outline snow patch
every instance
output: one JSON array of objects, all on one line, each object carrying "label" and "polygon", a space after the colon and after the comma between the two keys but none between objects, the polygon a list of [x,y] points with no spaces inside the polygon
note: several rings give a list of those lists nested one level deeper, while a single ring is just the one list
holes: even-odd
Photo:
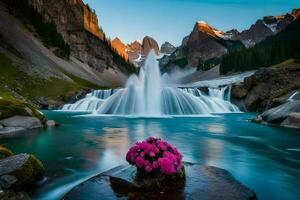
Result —
[{"label": "snow patch", "polygon": [[203,24],[207,25],[208,24],[204,21],[200,21],[196,22],[199,24]]},{"label": "snow patch", "polygon": [[264,21],[264,25],[267,27],[274,33],[277,31],[277,25],[279,24],[275,23],[271,24],[266,24]]}]

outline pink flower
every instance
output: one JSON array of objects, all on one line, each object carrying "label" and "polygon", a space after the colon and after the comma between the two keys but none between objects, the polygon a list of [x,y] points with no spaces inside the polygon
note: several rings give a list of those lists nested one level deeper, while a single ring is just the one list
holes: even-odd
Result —
[{"label": "pink flower", "polygon": [[144,165],[144,159],[141,157],[137,157],[135,161],[135,163],[137,167],[142,168]]},{"label": "pink flower", "polygon": [[158,162],[156,160],[154,163],[153,161],[153,165],[152,163],[154,169],[158,168],[159,166]]},{"label": "pink flower", "polygon": [[143,170],[147,173],[151,173],[154,169],[156,173],[159,172],[163,174],[170,175],[182,171],[182,156],[178,150],[173,146],[166,142],[158,138],[151,137],[146,140],[138,142],[132,147],[129,150],[126,155],[126,159],[131,165],[135,165],[138,168]]},{"label": "pink flower", "polygon": [[155,157],[155,153],[154,152],[150,152],[149,155],[151,157]]},{"label": "pink flower", "polygon": [[147,173],[150,173],[152,171],[152,167],[149,165],[147,165],[145,169]]}]

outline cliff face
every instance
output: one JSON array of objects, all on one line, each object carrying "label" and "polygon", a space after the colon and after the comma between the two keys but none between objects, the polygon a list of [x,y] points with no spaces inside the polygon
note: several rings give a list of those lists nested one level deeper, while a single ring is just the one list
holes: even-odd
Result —
[{"label": "cliff face", "polygon": [[84,29],[88,31],[98,37],[99,39],[104,40],[105,38],[105,36],[103,32],[99,30],[98,19],[95,13],[91,11],[88,7],[84,5],[83,8],[83,9]]},{"label": "cliff face", "polygon": [[29,0],[29,3],[43,16],[46,21],[53,21],[56,25],[59,32],[70,46],[72,56],[87,64],[94,69],[101,72],[106,68],[121,69],[121,71],[126,72],[126,67],[121,58],[117,59],[113,52],[104,40],[105,40],[105,35],[99,28],[97,16],[93,11],[80,0]]}]

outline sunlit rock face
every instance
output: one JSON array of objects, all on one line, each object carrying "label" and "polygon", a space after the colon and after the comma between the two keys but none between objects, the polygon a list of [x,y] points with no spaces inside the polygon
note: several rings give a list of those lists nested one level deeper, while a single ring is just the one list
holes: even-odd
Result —
[{"label": "sunlit rock face", "polygon": [[104,34],[99,28],[97,15],[93,12],[92,12],[88,6],[83,6],[83,9],[84,29],[88,31],[96,36],[100,39],[103,40],[105,39],[105,35]]},{"label": "sunlit rock face", "polygon": [[156,54],[158,55],[160,50],[158,44],[154,38],[147,36],[143,39],[143,45],[142,43],[143,51],[143,55],[148,55],[149,52],[153,49]]},{"label": "sunlit rock face", "polygon": [[123,63],[113,59],[113,55],[112,51],[104,41],[105,35],[99,27],[97,16],[92,9],[81,0],[29,0],[28,2],[42,15],[45,20],[54,22],[57,28],[58,32],[62,35],[65,42],[69,44],[72,56],[76,58],[80,61],[101,72],[107,68],[121,69],[121,71],[126,72],[126,67]]},{"label": "sunlit rock face", "polygon": [[219,57],[227,53],[227,49],[222,45],[216,41],[216,38],[220,36],[216,35],[219,33],[217,30],[211,27],[207,24],[204,22],[197,22],[194,28],[194,29],[190,35],[185,49],[186,49],[186,53],[188,62],[190,66],[198,67],[200,61],[204,61],[210,59],[210,58]]},{"label": "sunlit rock face", "polygon": [[127,61],[129,58],[128,59],[127,47],[117,36],[115,39],[111,41],[111,45],[114,50]]}]

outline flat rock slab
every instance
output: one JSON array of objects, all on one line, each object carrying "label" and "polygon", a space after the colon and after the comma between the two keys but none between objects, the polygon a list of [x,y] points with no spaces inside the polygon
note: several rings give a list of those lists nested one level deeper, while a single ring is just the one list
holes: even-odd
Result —
[{"label": "flat rock slab", "polygon": [[114,199],[118,198],[123,199],[151,199],[155,200],[160,199],[185,199],[218,200],[256,200],[256,195],[253,191],[234,179],[234,177],[227,171],[219,168],[207,166],[187,164],[185,165],[186,173],[186,181],[183,189],[170,190],[163,192],[159,191],[149,192],[131,192],[125,195],[113,190],[111,186],[109,177],[112,176],[121,178],[132,183],[136,171],[134,167],[126,165],[115,168],[90,179],[72,189],[63,199],[68,200],[83,200]]},{"label": "flat rock slab", "polygon": [[43,127],[43,126],[39,119],[35,117],[16,116],[15,116],[0,121],[0,124],[4,125],[6,127],[20,127],[26,129],[40,128]]},{"label": "flat rock slab", "polygon": [[1,129],[0,130],[0,136],[10,136],[14,134],[25,130],[24,128],[20,127],[5,127]]}]

